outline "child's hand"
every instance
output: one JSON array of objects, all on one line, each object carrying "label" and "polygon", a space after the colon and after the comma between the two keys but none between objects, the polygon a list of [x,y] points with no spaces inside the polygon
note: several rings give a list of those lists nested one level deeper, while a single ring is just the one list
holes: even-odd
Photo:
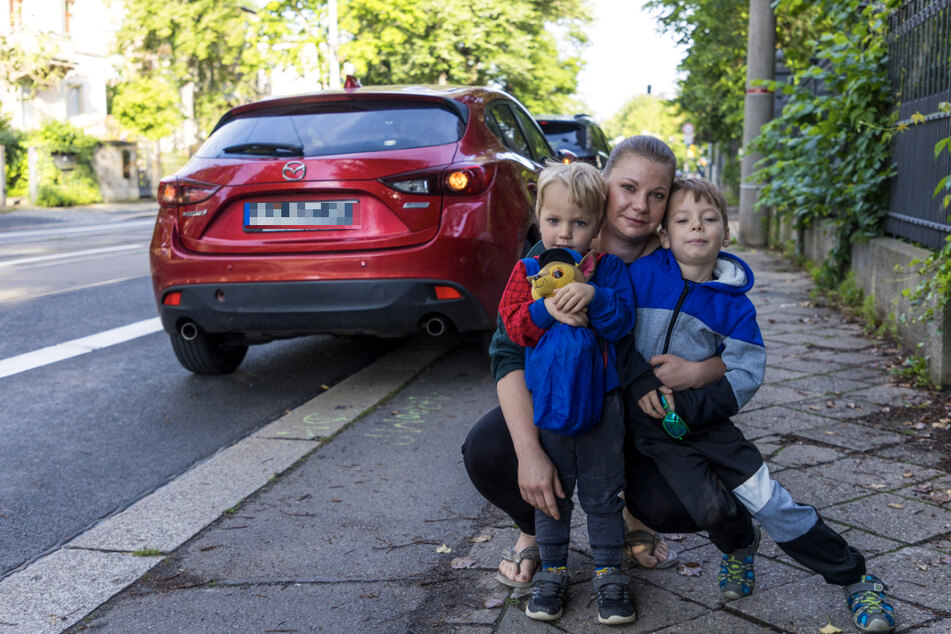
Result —
[{"label": "child's hand", "polygon": [[663,386],[657,390],[653,390],[645,395],[638,401],[638,405],[645,414],[657,419],[663,419],[666,413],[660,399],[660,394],[662,392],[671,409],[675,411],[675,404],[672,390],[669,387]]},{"label": "child's hand", "polygon": [[[692,362],[671,354],[663,354],[651,357],[649,361],[653,368],[654,375],[666,386],[676,391],[680,391],[688,389],[698,389],[719,378],[725,373],[725,368],[718,356],[701,362]],[[718,369],[721,365],[723,369],[718,373],[707,371],[714,366]]]},{"label": "child's hand", "polygon": [[559,309],[556,305],[556,297],[546,297],[544,301],[545,306],[549,313],[555,320],[568,325],[582,327],[587,327],[589,322],[586,309],[579,312],[566,312]]},{"label": "child's hand", "polygon": [[595,294],[595,287],[587,283],[572,282],[564,287],[556,290],[554,296],[556,306],[562,311],[569,313],[575,313],[579,312],[588,306],[593,299]]}]

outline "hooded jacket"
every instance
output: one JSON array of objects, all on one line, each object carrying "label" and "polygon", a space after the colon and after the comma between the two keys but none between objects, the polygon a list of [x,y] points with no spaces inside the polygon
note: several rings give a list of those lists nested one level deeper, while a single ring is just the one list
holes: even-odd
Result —
[{"label": "hooded jacket", "polygon": [[717,425],[737,413],[753,396],[763,381],[766,364],[766,353],[753,305],[746,293],[753,287],[753,272],[741,259],[729,253],[720,252],[714,268],[713,280],[700,284],[684,280],[679,266],[669,250],[660,249],[635,261],[629,266],[635,294],[636,316],[633,337],[626,337],[617,343],[618,369],[626,397],[635,401],[662,384],[646,360],[655,355],[669,353],[691,361],[702,361],[718,354],[726,366],[726,375],[704,387],[675,393],[676,411],[694,432]]}]

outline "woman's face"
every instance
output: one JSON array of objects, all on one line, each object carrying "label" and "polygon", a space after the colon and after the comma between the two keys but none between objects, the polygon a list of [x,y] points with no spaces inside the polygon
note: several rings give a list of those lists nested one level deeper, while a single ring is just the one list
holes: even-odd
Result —
[{"label": "woman's face", "polygon": [[633,242],[643,241],[655,233],[664,215],[670,188],[672,183],[672,173],[669,167],[638,155],[628,154],[616,162],[608,179],[608,194],[606,208],[606,217],[602,231],[610,231],[620,238]]}]

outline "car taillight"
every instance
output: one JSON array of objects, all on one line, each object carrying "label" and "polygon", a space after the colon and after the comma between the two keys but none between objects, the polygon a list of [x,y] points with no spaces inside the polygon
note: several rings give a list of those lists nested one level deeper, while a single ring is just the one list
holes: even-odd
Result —
[{"label": "car taillight", "polygon": [[495,174],[494,166],[482,164],[457,164],[438,170],[424,170],[395,176],[380,180],[384,184],[403,193],[425,195],[468,195],[480,193],[489,187]]},{"label": "car taillight", "polygon": [[160,206],[183,205],[188,205],[200,202],[210,197],[219,190],[221,186],[189,179],[177,179],[161,182],[158,189],[158,201]]}]

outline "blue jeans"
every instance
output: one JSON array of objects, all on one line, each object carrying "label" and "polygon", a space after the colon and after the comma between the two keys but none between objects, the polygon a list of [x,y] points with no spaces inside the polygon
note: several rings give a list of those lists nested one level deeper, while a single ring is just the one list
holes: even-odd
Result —
[{"label": "blue jeans", "polygon": [[621,566],[624,541],[623,500],[619,495],[625,488],[624,448],[625,426],[620,394],[616,391],[605,396],[601,421],[587,433],[576,437],[562,435],[543,429],[539,430],[541,444],[557,469],[565,498],[556,498],[560,519],[556,520],[537,509],[535,513],[536,535],[543,563],[566,561],[568,556],[571,516],[573,508],[572,495],[577,484],[579,501],[586,514],[589,539],[595,567]]}]

